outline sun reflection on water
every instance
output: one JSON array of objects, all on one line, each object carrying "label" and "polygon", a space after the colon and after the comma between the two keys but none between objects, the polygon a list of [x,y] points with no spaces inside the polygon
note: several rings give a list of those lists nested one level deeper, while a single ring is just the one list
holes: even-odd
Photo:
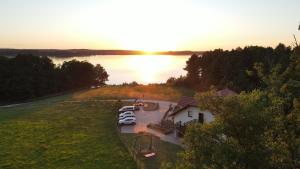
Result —
[{"label": "sun reflection on water", "polygon": [[155,81],[161,76],[161,72],[168,70],[166,69],[171,69],[173,60],[172,56],[163,56],[147,55],[144,55],[140,56],[134,56],[129,58],[125,60],[126,65],[128,65],[131,69],[135,71],[135,75],[138,80],[142,83],[151,83]]},{"label": "sun reflection on water", "polygon": [[129,83],[135,81],[142,84],[157,83],[161,83],[165,82],[170,77],[178,77],[181,75],[185,75],[186,72],[183,69],[187,60],[189,56],[160,55],[99,55],[97,56],[78,57],[62,58],[51,58],[55,64],[61,64],[65,61],[69,61],[75,59],[81,61],[87,61],[95,65],[100,64],[105,68],[109,75],[109,79],[108,84],[121,84],[125,82]]}]

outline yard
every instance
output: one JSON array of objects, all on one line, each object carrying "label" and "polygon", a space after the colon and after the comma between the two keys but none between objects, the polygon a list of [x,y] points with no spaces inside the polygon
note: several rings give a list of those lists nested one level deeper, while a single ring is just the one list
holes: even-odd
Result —
[{"label": "yard", "polygon": [[[54,97],[29,103],[8,107],[0,107],[0,168],[6,169],[23,168],[53,168],[57,169],[62,168],[85,168],[90,169],[94,168],[109,169],[134,169],[137,167],[135,162],[125,146],[130,147],[135,137],[135,134],[123,134],[119,135],[116,128],[116,106],[114,101],[100,101],[107,99],[129,98],[142,97],[146,99],[176,100],[183,95],[193,95],[192,91],[185,89],[162,86],[137,86],[133,87],[123,86],[108,86],[102,88],[87,90],[66,95]],[[147,169],[157,169],[162,162],[175,162],[177,152],[181,151],[180,146],[169,143],[157,139],[154,141],[157,152],[157,157],[149,160],[141,159]],[[147,137],[140,140],[142,140],[147,141]]]},{"label": "yard", "polygon": [[133,169],[137,166],[118,137],[116,127],[114,108],[113,103],[109,102],[101,103],[103,102],[66,103],[61,101],[71,98],[69,96],[63,96],[10,108],[0,108],[0,168],[8,169],[17,168],[70,168],[74,169],[76,168],[127,169]]}]

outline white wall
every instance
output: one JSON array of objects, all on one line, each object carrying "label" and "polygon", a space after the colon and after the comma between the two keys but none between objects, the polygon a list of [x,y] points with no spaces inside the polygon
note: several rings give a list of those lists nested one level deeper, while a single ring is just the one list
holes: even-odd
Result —
[{"label": "white wall", "polygon": [[[174,122],[175,124],[180,121],[181,121],[182,125],[183,124],[190,121],[195,119],[198,120],[200,111],[200,109],[195,107],[190,107],[186,109],[185,109],[178,113],[174,116]],[[188,111],[189,111],[193,112],[191,113],[192,117],[188,117]]]},{"label": "white wall", "polygon": [[213,114],[210,112],[206,110],[207,111],[202,111],[200,112],[204,114],[204,121],[205,123],[209,123],[213,121],[214,121],[215,118]]},{"label": "white wall", "polygon": [[[214,118],[213,114],[208,111],[200,111],[200,109],[196,107],[190,107],[186,109],[185,109],[178,113],[174,116],[174,124],[175,124],[180,121],[181,121],[181,124],[183,124],[192,120],[196,120],[195,119],[198,121],[200,112],[204,114],[204,121],[205,123],[209,123],[213,121],[214,119]],[[188,111],[189,111],[193,112],[191,113],[192,117],[189,117],[188,115]]]}]

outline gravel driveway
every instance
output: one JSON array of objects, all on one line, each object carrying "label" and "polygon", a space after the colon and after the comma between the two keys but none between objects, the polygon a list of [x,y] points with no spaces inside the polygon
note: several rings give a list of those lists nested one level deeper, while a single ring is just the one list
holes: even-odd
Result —
[{"label": "gravel driveway", "polygon": [[136,117],[136,125],[132,126],[122,126],[121,128],[121,132],[124,133],[133,133],[146,132],[151,133],[157,136],[162,140],[175,144],[181,145],[180,140],[176,138],[174,133],[168,134],[170,135],[165,135],[161,133],[151,129],[147,128],[148,123],[157,123],[163,118],[164,114],[168,109],[170,104],[175,105],[177,104],[173,102],[164,101],[150,100],[138,100],[144,102],[148,102],[159,103],[159,109],[155,111],[146,111],[142,110],[142,107],[139,111],[135,111]]}]

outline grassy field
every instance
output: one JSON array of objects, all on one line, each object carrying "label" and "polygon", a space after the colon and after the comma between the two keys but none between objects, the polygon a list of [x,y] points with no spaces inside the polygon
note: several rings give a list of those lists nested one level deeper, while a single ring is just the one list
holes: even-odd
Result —
[{"label": "grassy field", "polygon": [[[176,161],[178,157],[178,153],[182,151],[183,150],[180,146],[163,141],[154,137],[153,138],[153,142],[154,150],[156,154],[156,157],[150,158],[148,159],[142,156],[139,157],[146,169],[159,169],[162,163],[170,163],[175,164]],[[122,139],[126,144],[129,148],[134,149],[133,145],[138,135],[136,134],[122,134]],[[150,144],[150,137],[148,136],[140,136],[137,142],[137,145],[141,145],[143,149],[147,149]]]},{"label": "grassy field", "polygon": [[103,87],[96,89],[90,90],[83,92],[78,93],[75,95],[75,99],[89,99],[93,98],[102,99],[125,99],[130,98],[151,99],[165,100],[172,101],[177,101],[179,100],[181,96],[193,96],[195,91],[184,88],[161,85],[150,85],[148,86],[109,86]]},{"label": "grassy field", "polygon": [[[137,98],[168,100],[177,100],[183,95],[191,96],[195,93],[187,89],[162,86],[138,86],[134,87],[124,86],[108,86],[103,88],[87,90],[66,95],[46,99],[10,107],[0,107],[0,169],[33,169],[38,168],[45,169],[49,168],[62,169],[75,169],[84,168],[91,169],[95,168],[106,169],[136,169],[136,164],[119,137],[116,129],[115,108],[114,102],[102,101],[94,101],[100,99]],[[181,148],[172,144],[156,140],[155,142],[158,152],[158,156],[151,160],[142,159],[148,169],[154,169],[158,168],[161,162],[174,162],[176,158],[176,154]],[[135,135],[122,135],[122,140],[130,145]]]},{"label": "grassy field", "polygon": [[10,108],[0,108],[0,169],[43,168],[41,169],[52,168],[58,169],[61,168],[85,168],[90,169],[94,168],[109,169],[133,169],[137,166],[119,138],[115,126],[116,123],[113,103],[90,102],[78,103],[66,103],[61,101],[71,99],[72,96],[68,95],[45,100]]}]

